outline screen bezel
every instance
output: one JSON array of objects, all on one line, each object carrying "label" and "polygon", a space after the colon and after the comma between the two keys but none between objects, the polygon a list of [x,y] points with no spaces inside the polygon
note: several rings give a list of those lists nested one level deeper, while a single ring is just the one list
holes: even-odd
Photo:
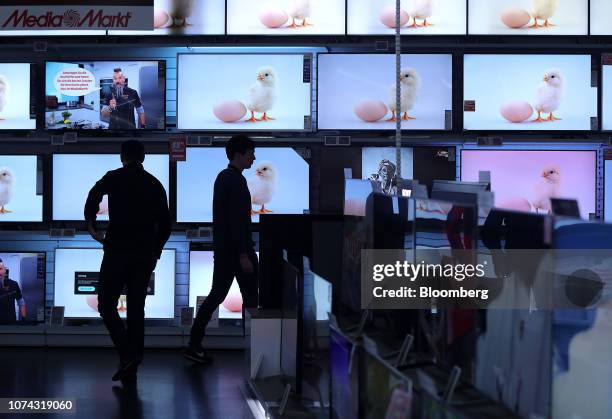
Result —
[{"label": "screen bezel", "polygon": [[[167,82],[168,78],[167,69],[167,60],[163,59],[127,59],[123,58],[119,59],[99,59],[95,60],[87,59],[80,59],[59,59],[55,60],[47,59],[44,62],[44,79],[45,83],[41,83],[43,92],[44,104],[44,109],[42,113],[44,132],[51,133],[65,133],[72,132],[90,136],[95,133],[99,135],[100,133],[113,136],[118,133],[128,133],[133,134],[139,132],[149,133],[154,132],[165,132],[168,126],[167,105]],[[163,128],[154,128],[122,130],[100,129],[84,129],[62,128],[53,129],[47,128],[46,123],[47,108],[46,105],[46,91],[47,87],[46,83],[47,69],[48,63],[67,63],[81,65],[85,63],[115,63],[119,64],[124,63],[151,62],[152,63],[156,62],[158,66],[158,82],[160,82],[160,77],[163,77],[162,87],[163,97],[162,101],[164,124]],[[160,70],[163,65],[163,75],[160,75]],[[99,80],[97,82],[99,86]]]},{"label": "screen bezel", "polygon": [[560,135],[566,132],[570,132],[574,135],[594,135],[601,131],[602,122],[601,115],[601,69],[597,77],[597,86],[590,88],[595,89],[597,120],[597,130],[570,130],[566,129],[554,130],[497,130],[475,129],[467,129],[465,126],[465,117],[464,104],[466,99],[465,94],[465,64],[467,56],[488,56],[492,57],[499,56],[573,56],[590,57],[591,61],[591,72],[589,75],[593,81],[593,72],[594,64],[598,62],[599,54],[595,54],[591,52],[584,53],[574,52],[570,52],[556,49],[552,49],[544,53],[533,51],[519,51],[514,49],[507,52],[490,52],[491,50],[480,51],[476,50],[467,50],[462,52],[461,57],[461,73],[463,77],[461,81],[461,89],[460,108],[459,108],[462,130],[461,134],[474,135],[492,133],[499,135]]},{"label": "screen bezel", "polygon": [[[456,75],[455,66],[455,53],[447,49],[443,49],[438,52],[431,52],[423,53],[407,51],[402,53],[402,56],[415,55],[448,55],[451,59],[451,114],[451,129],[402,129],[402,135],[406,135],[428,133],[451,134],[456,128],[456,114],[454,110],[455,102],[457,91],[455,84]],[[357,129],[335,128],[319,128],[320,121],[317,117],[317,132],[323,134],[327,132],[356,133],[363,133],[367,136],[379,134],[383,136],[387,136],[394,132],[394,129]],[[383,55],[394,57],[394,55],[387,52],[381,52],[371,51],[369,52],[323,53],[317,54],[317,115],[320,115],[319,110],[320,98],[318,93],[320,76],[321,73],[320,56],[333,55],[339,56],[342,55]]]},{"label": "screen bezel", "polygon": [[[567,152],[571,153],[578,152],[585,152],[592,153],[594,156],[595,167],[594,168],[595,177],[593,180],[593,189],[595,193],[595,202],[593,203],[596,214],[597,212],[598,195],[597,186],[597,181],[598,153],[596,149],[565,149],[557,147],[549,149],[543,148],[541,147],[525,149],[491,148],[479,148],[465,147],[460,149],[459,164],[459,180],[463,181],[463,151],[480,152],[490,152],[492,151],[499,152]],[[506,211],[512,211],[501,208],[494,207],[494,208]]]},{"label": "screen bezel", "polygon": [[[176,266],[177,262],[177,248],[164,248],[163,251],[170,251],[174,260],[173,271],[173,287],[172,306],[174,310],[174,316],[166,318],[162,317],[145,317],[145,321],[172,320],[176,319],[176,298],[177,286],[176,282],[177,272]],[[104,254],[104,250],[100,247],[72,247],[58,246],[53,251],[55,257],[57,250],[101,250]],[[56,271],[57,258],[54,257],[53,288],[53,304],[55,305],[56,278],[57,270]],[[100,315],[92,317],[70,317],[66,316],[65,319],[90,321],[101,320]]]},{"label": "screen bezel", "polygon": [[235,56],[243,56],[247,55],[258,56],[301,56],[303,60],[309,58],[311,63],[311,72],[313,66],[318,64],[318,59],[315,60],[314,54],[310,52],[300,53],[293,53],[289,52],[285,53],[280,52],[262,53],[251,52],[207,53],[206,52],[190,53],[179,52],[176,59],[177,61],[176,98],[176,128],[180,131],[186,133],[192,132],[223,133],[241,133],[259,135],[267,133],[316,133],[317,131],[313,119],[313,94],[314,84],[312,74],[310,78],[309,87],[310,97],[309,95],[310,122],[311,120],[310,128],[274,130],[252,130],[232,129],[230,128],[221,130],[201,128],[193,129],[182,129],[179,125],[180,102],[181,64],[181,56],[192,56],[196,55],[207,56],[218,56],[222,55]]},{"label": "screen bezel", "polygon": [[[43,263],[44,269],[44,280],[42,285],[43,293],[44,310],[43,317],[43,321],[26,321],[25,324],[42,324],[46,323],[47,317],[47,299],[46,295],[47,287],[47,283],[46,278],[48,273],[47,270],[47,262],[49,261],[47,256],[47,252],[42,250],[41,251],[13,250],[0,250],[0,254],[2,253],[15,254],[31,254],[44,255],[44,259]],[[9,326],[18,326],[22,324],[19,321],[15,324]]]}]

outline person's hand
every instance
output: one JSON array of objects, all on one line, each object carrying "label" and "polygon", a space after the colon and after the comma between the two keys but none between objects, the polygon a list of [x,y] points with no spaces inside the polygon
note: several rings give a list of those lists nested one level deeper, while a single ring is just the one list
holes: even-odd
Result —
[{"label": "person's hand", "polygon": [[254,267],[250,259],[246,253],[244,253],[240,255],[240,262],[241,270],[246,274],[253,274],[254,272]]},{"label": "person's hand", "polygon": [[93,239],[102,244],[104,244],[104,242],[105,234],[102,232],[97,230],[92,223],[88,223],[88,229],[89,233]]},{"label": "person's hand", "polygon": [[115,110],[117,106],[117,102],[115,98],[114,97],[109,101],[109,105],[110,109]]}]

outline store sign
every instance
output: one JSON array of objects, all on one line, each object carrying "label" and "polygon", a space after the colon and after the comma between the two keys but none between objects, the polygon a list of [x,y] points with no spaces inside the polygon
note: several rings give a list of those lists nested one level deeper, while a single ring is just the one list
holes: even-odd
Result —
[{"label": "store sign", "polygon": [[0,30],[26,30],[30,31],[43,30],[153,30],[153,0],[0,0]]}]

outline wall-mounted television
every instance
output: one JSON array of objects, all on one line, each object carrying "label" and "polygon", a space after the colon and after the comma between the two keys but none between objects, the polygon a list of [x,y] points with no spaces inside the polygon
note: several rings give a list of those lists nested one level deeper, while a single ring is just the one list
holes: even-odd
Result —
[{"label": "wall-mounted television", "polygon": [[[191,250],[189,264],[189,306],[197,310],[198,297],[208,296],[212,288],[214,264],[214,254],[212,250]],[[227,296],[219,307],[219,319],[242,319],[242,314],[243,300],[237,280],[234,279]]]},{"label": "wall-mounted television", "polygon": [[101,130],[122,131],[145,130],[161,130],[165,128],[166,61],[91,61],[47,62],[45,81],[45,127],[50,130]]},{"label": "wall-mounted television", "polygon": [[150,31],[109,31],[109,35],[225,35],[225,0],[154,0],[154,30]]},{"label": "wall-mounted television", "polygon": [[227,34],[232,35],[276,35],[295,36],[318,35],[345,35],[345,0],[327,0],[323,1],[311,0],[269,0],[263,1],[241,0],[227,0]]},{"label": "wall-mounted television", "polygon": [[311,54],[178,54],[178,62],[177,125],[180,130],[192,131],[311,131],[311,76],[312,58]]},{"label": "wall-mounted television", "polygon": [[394,130],[396,126],[396,118],[401,118],[403,130],[448,130],[452,128],[452,56],[448,54],[402,54],[401,73],[401,101],[400,110],[396,109],[396,98],[395,75],[396,63],[394,54],[318,54],[318,128],[322,130]]},{"label": "wall-mounted television", "polygon": [[[256,160],[251,168],[242,172],[246,179],[252,199],[252,221],[258,223],[260,214],[303,214],[305,210],[309,210],[309,165],[293,148],[260,147],[255,150]],[[186,162],[177,162],[177,221],[191,223],[212,222],[212,205],[215,179],[220,172],[226,168],[228,162],[224,148],[188,148]]]},{"label": "wall-mounted television", "polygon": [[45,322],[45,294],[46,272],[46,253],[42,252],[31,253],[19,252],[0,252],[0,271],[4,269],[0,276],[0,325],[9,325],[18,322]]},{"label": "wall-mounted television", "polygon": [[468,33],[472,35],[529,35],[533,36],[544,35],[587,35],[589,18],[589,0],[554,1],[542,0],[468,0],[469,12]]},{"label": "wall-mounted television", "polygon": [[473,150],[464,149],[461,153],[461,181],[479,181],[479,172],[490,172],[490,181],[496,207],[505,209],[546,214],[551,213],[550,198],[577,199],[582,218],[589,219],[589,215],[596,212],[596,183],[597,155],[596,151],[556,150]]},{"label": "wall-mounted television", "polygon": [[598,105],[596,84],[592,79],[592,60],[590,55],[539,55],[535,54],[521,55],[512,54],[496,55],[491,54],[477,55],[467,54],[464,58],[464,129],[471,131],[588,131],[598,129]]},{"label": "wall-mounted television", "polygon": [[0,130],[32,130],[36,129],[36,83],[35,65],[27,63],[0,63]]},{"label": "wall-mounted television", "polygon": [[[101,264],[103,257],[103,250],[98,248],[57,248],[55,254],[54,306],[65,306],[65,318],[99,318],[97,291]],[[145,318],[152,319],[171,319],[175,317],[174,299],[175,293],[175,250],[163,250],[162,254],[151,277],[147,291],[145,310]],[[128,305],[125,295],[121,295],[118,304],[118,312],[121,317],[125,318]]]},{"label": "wall-mounted television", "polygon": [[[467,0],[448,0],[426,1],[400,0],[400,26],[402,35],[465,35],[467,22]],[[394,35],[396,27],[395,2],[386,0],[347,0],[347,34],[352,35]]]},{"label": "wall-mounted television", "polygon": [[[53,159],[53,193],[52,197],[53,221],[84,221],[84,206],[89,192],[96,182],[102,178],[107,172],[121,167],[120,155],[112,154],[54,154]],[[169,194],[170,177],[169,170],[169,155],[160,155],[150,154],[145,156],[144,169],[157,178]],[[101,203],[97,219],[101,221],[108,221],[108,200],[106,195]]]},{"label": "wall-mounted television", "polygon": [[42,162],[39,156],[17,155],[0,155],[0,222],[43,222],[43,181]]}]

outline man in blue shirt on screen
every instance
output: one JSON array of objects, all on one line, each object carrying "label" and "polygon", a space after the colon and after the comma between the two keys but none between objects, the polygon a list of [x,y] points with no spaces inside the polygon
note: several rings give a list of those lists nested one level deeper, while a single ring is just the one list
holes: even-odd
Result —
[{"label": "man in blue shirt on screen", "polygon": [[229,161],[228,167],[219,173],[214,184],[213,213],[214,267],[212,289],[197,313],[191,332],[190,342],[184,353],[185,358],[200,364],[209,364],[211,360],[204,351],[202,343],[206,327],[214,312],[225,299],[235,278],[237,279],[243,299],[243,308],[258,307],[257,287],[258,261],[252,240],[251,223],[251,197],[246,180],[242,173],[246,169],[250,168],[255,160],[255,146],[251,139],[243,135],[231,137],[226,146],[226,154]]}]

